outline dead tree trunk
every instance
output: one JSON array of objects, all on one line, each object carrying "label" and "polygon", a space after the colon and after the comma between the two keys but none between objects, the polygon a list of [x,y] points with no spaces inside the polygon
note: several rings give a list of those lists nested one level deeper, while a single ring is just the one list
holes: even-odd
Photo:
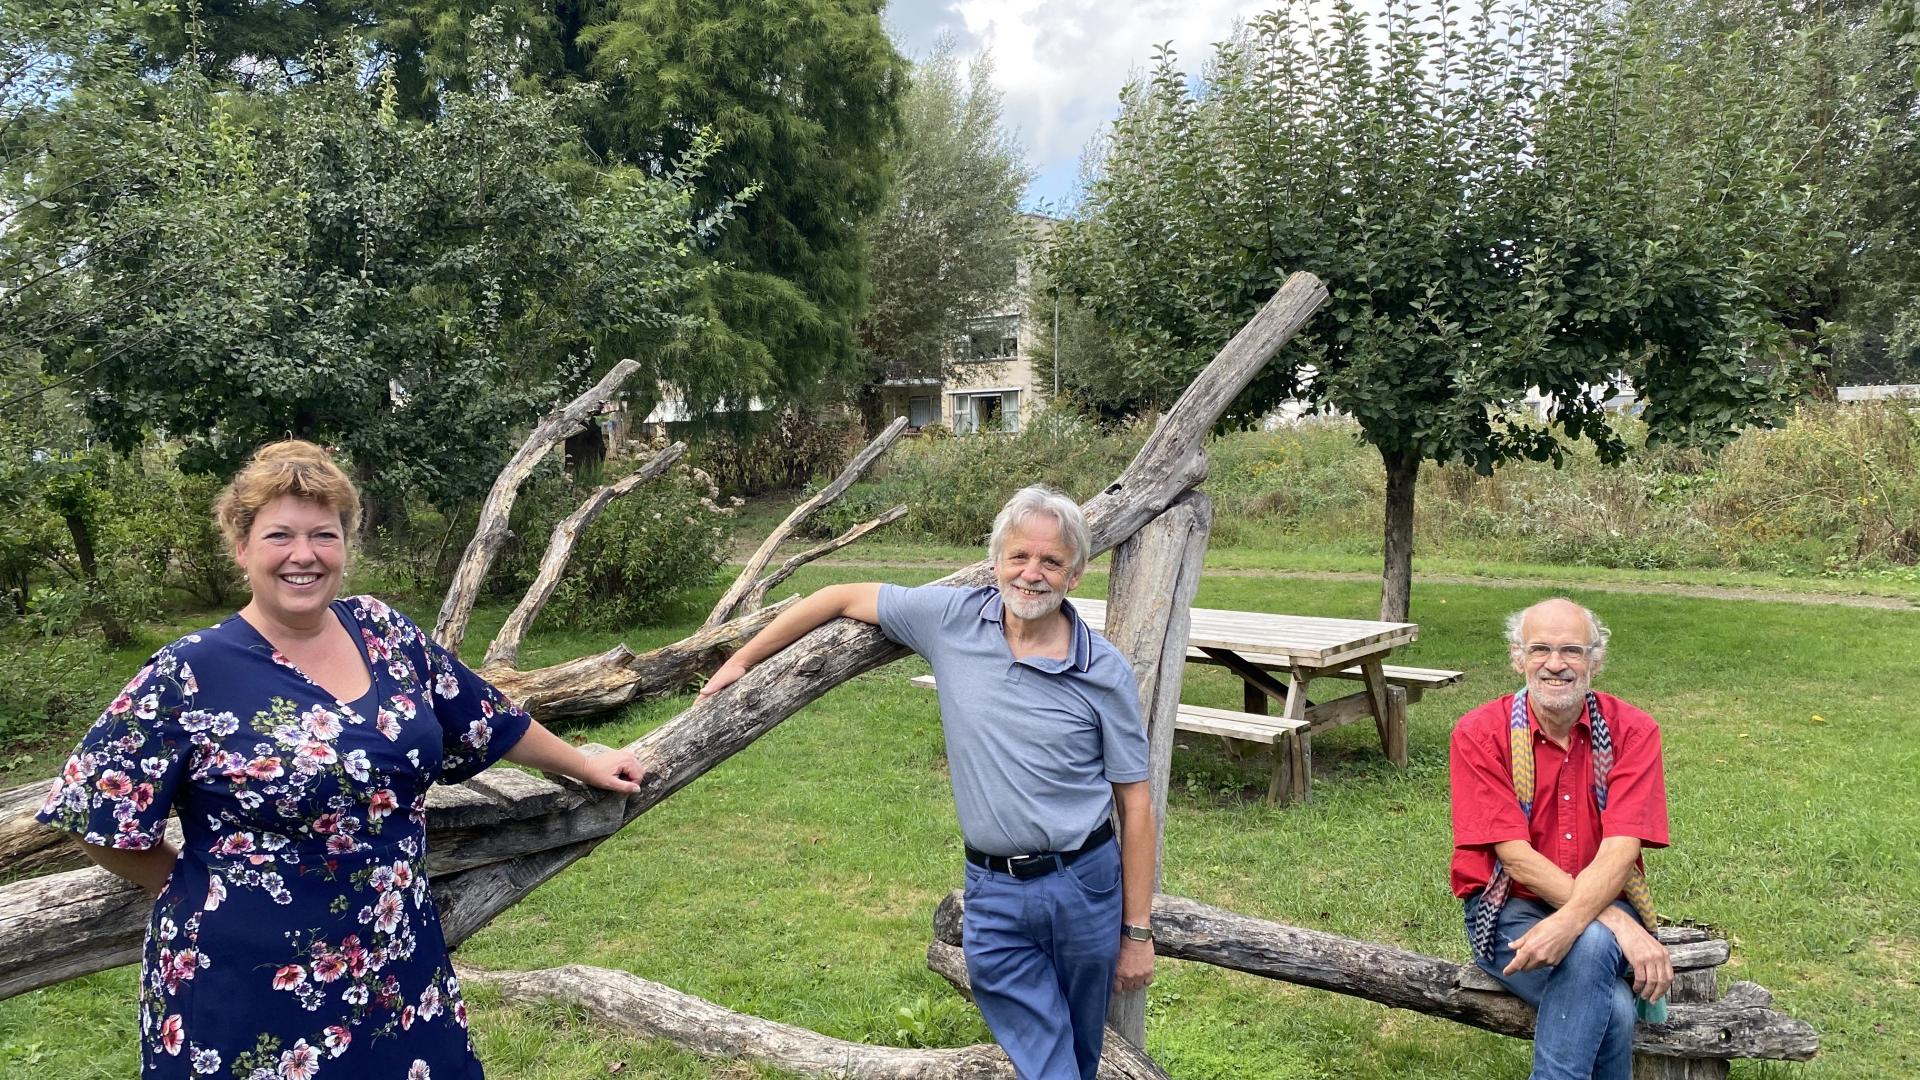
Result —
[{"label": "dead tree trunk", "polygon": [[[793,1026],[738,1013],[622,971],[576,965],[525,973],[460,971],[464,981],[497,987],[508,1001],[525,1003],[554,999],[583,1009],[599,1024],[637,1037],[664,1039],[704,1057],[757,1062],[804,1076],[843,1080],[1015,1080],[1012,1065],[997,1046],[974,1046],[952,1049],[910,1049],[853,1043]],[[1106,1080],[1166,1080],[1157,1068],[1126,1070],[1103,1063],[1099,1075]]]},{"label": "dead tree trunk", "polygon": [[[838,498],[871,467],[874,462],[897,441],[907,425],[907,418],[899,417],[878,435],[824,488],[795,508],[764,540],[706,619],[705,626],[711,627],[751,610],[748,602],[755,593],[759,577],[779,547],[818,510]],[[756,593],[762,597],[774,582],[770,581]],[[793,570],[783,567],[786,574]]]},{"label": "dead tree trunk", "polygon": [[458,654],[479,589],[496,556],[509,535],[508,518],[521,484],[556,443],[584,427],[590,417],[640,365],[628,358],[619,362],[598,384],[542,420],[498,475],[481,511],[475,533],[448,589],[432,637],[451,652]]},{"label": "dead tree trunk", "polygon": [[[1486,985],[1487,977],[1476,968],[1382,944],[1351,939],[1232,913],[1181,897],[1162,895],[1155,897],[1156,951],[1163,956],[1211,964],[1268,978],[1340,993],[1463,1023],[1512,1037],[1531,1038],[1534,1025],[1533,1009],[1509,993],[1473,988]],[[1810,1060],[1819,1042],[1810,1024],[1772,1011],[1758,987],[1710,1003],[1670,1004],[1668,1023],[1637,1027],[1635,1052],[1668,1057]],[[1724,963],[1727,945],[1720,941],[1669,946],[1677,972]],[[935,917],[936,940],[957,944],[964,901],[956,890],[943,900]]]},{"label": "dead tree trunk", "polygon": [[[1201,575],[1211,520],[1211,500],[1201,492],[1187,492],[1166,511],[1116,549],[1110,578],[1108,608],[1103,631],[1135,669],[1149,742],[1149,780],[1155,824],[1152,892],[1159,889],[1164,848],[1164,823],[1171,758],[1184,669],[1190,611]],[[1144,1047],[1146,990],[1115,994],[1110,1005],[1110,1024],[1134,1046]]]},{"label": "dead tree trunk", "polygon": [[612,501],[657,478],[685,454],[685,443],[674,443],[656,453],[636,471],[614,484],[600,486],[576,510],[554,526],[535,580],[492,641],[482,662],[482,667],[517,667],[520,647],[527,631],[558,584],[565,566],[580,535]]}]

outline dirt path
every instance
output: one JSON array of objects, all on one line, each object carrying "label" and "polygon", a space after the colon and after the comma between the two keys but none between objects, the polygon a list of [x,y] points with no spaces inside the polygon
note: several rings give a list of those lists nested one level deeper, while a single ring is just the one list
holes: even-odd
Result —
[{"label": "dirt path", "polygon": [[[1672,583],[1603,582],[1572,578],[1555,580],[1554,585],[1587,591],[1669,595],[1693,598],[1776,602],[1896,610],[1917,610],[1920,606],[1906,598],[1774,590],[1755,588]],[[1379,574],[1368,572],[1209,568],[1204,572],[1210,576],[1291,578],[1311,580],[1378,582]],[[1414,584],[1475,585],[1524,588],[1542,586],[1542,579],[1417,573]],[[954,569],[953,564],[931,560],[867,560],[852,558],[826,558],[812,565],[839,567],[867,567],[875,569]]]}]

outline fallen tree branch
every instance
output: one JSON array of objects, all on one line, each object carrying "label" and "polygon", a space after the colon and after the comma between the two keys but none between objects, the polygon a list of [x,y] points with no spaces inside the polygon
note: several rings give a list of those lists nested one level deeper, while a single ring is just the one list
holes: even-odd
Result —
[{"label": "fallen tree branch", "polygon": [[905,516],[909,508],[903,504],[894,507],[873,519],[850,528],[834,539],[789,557],[779,568],[754,584],[742,603],[743,610],[750,612],[759,609],[769,591],[783,582],[802,566],[850,545],[870,533]]},{"label": "fallen tree branch", "polygon": [[[1362,941],[1232,913],[1185,898],[1161,894],[1154,897],[1155,953],[1348,995],[1451,1020],[1517,1038],[1532,1038],[1534,1009],[1508,993],[1462,988],[1479,974],[1477,968],[1383,944]],[[1686,1058],[1810,1060],[1818,1049],[1818,1038],[1809,1023],[1775,1012],[1745,992],[1713,1002],[1669,1005],[1668,1022],[1636,1026],[1635,1052],[1657,1056]],[[957,945],[964,902],[959,890],[942,900],[935,918],[935,940]],[[1702,963],[1720,955],[1718,950],[1696,950]]]},{"label": "fallen tree branch", "polygon": [[798,597],[701,631],[677,642],[638,654],[623,644],[602,653],[538,669],[487,668],[480,672],[506,694],[544,722],[610,712],[632,702],[680,691],[694,678],[719,663],[721,651],[735,648],[756,634]]},{"label": "fallen tree branch", "polygon": [[[463,982],[496,987],[507,1001],[521,1003],[555,1000],[581,1008],[598,1023],[635,1037],[666,1040],[706,1058],[753,1061],[801,1075],[836,1080],[1013,1080],[1014,1068],[999,1047],[980,1045],[954,1049],[906,1049],[849,1042],[790,1025],[742,1014],[623,971],[578,965],[529,972],[486,972],[460,968]],[[1165,1080],[1161,1071],[1130,1072],[1109,1068],[1104,1060],[1099,1075],[1106,1080]]]},{"label": "fallen tree branch", "polygon": [[[525,671],[503,668],[484,670],[483,674],[507,695],[546,722],[613,711],[631,702],[676,692],[719,661],[720,654],[754,635],[798,598],[789,598],[771,607],[657,649],[635,655],[626,645],[557,665]],[[51,783],[51,779],[12,788],[0,796],[0,871],[9,876],[31,877],[89,865],[77,842],[68,833],[39,823],[34,819]],[[173,822],[171,835],[178,839],[178,823]]]},{"label": "fallen tree branch", "polygon": [[548,547],[543,557],[535,580],[493,639],[482,662],[482,668],[499,666],[517,667],[520,648],[526,633],[557,585],[579,536],[612,501],[659,477],[686,452],[686,444],[676,442],[656,453],[632,474],[613,484],[600,486],[575,511],[553,527]]},{"label": "fallen tree branch", "polygon": [[752,608],[745,603],[762,572],[780,545],[815,513],[842,495],[899,437],[907,425],[907,417],[899,417],[871,441],[828,485],[793,509],[780,525],[770,532],[705,620],[705,626],[713,626]]},{"label": "fallen tree branch", "polygon": [[507,521],[521,484],[555,444],[584,428],[588,417],[619,388],[641,365],[627,358],[616,364],[600,382],[565,406],[546,415],[499,473],[482,508],[473,536],[454,575],[433,631],[433,639],[457,655],[480,587],[509,534]]}]

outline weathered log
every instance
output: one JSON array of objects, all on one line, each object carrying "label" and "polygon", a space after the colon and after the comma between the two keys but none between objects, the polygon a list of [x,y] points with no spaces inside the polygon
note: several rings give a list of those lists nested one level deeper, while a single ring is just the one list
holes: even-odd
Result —
[{"label": "weathered log", "polygon": [[[494,769],[460,786],[437,786],[429,791],[428,870],[436,897],[444,897],[443,923],[451,941],[461,940],[572,860],[586,853],[625,823],[625,796],[509,769]],[[137,889],[105,872],[91,867],[0,885],[0,970],[0,999],[63,980],[137,960],[151,904]],[[76,843],[64,849],[84,865]],[[582,748],[594,754],[607,748],[590,745]],[[171,839],[180,842],[176,821]]]},{"label": "weathered log", "polygon": [[[1184,670],[1191,606],[1197,592],[1211,521],[1211,501],[1203,492],[1187,492],[1162,514],[1116,548],[1110,579],[1105,634],[1133,667],[1139,687],[1149,746],[1149,791],[1155,826],[1151,891],[1159,891],[1164,850],[1164,824],[1172,752]],[[1145,1046],[1145,989],[1114,994],[1109,1015],[1113,1028],[1134,1046]]]},{"label": "weathered log", "polygon": [[538,669],[485,668],[481,673],[505,694],[545,722],[612,711],[638,700],[674,693],[720,662],[722,650],[736,647],[756,634],[794,600],[789,599],[668,645],[637,654],[623,644],[602,653]]},{"label": "weathered log", "polygon": [[433,631],[433,639],[457,655],[479,590],[495,557],[509,535],[507,520],[521,484],[556,443],[583,429],[590,416],[640,367],[636,361],[625,359],[616,364],[600,382],[568,404],[545,416],[499,473],[483,506],[472,538],[455,573]]},{"label": "weathered log", "polygon": [[841,496],[888,449],[896,442],[907,425],[907,417],[899,417],[871,441],[828,485],[793,509],[780,525],[769,533],[707,617],[704,625],[710,627],[750,610],[746,603],[764,569],[780,546],[817,511]]},{"label": "weathered log", "polygon": [[[1509,994],[1462,988],[1472,967],[1394,947],[1272,922],[1221,910],[1189,899],[1162,894],[1155,897],[1156,951],[1161,955],[1223,967],[1273,979],[1331,991],[1460,1022],[1512,1037],[1531,1038],[1534,1021],[1533,1009]],[[1669,1005],[1669,1022],[1637,1027],[1636,1053],[1688,1058],[1753,1058],[1800,1061],[1812,1059],[1819,1045],[1811,1025],[1731,994],[1717,1002]],[[934,920],[937,940],[958,943],[963,899],[957,890],[943,900]]]},{"label": "weathered log", "polygon": [[[486,972],[460,969],[463,982],[497,987],[507,1001],[522,1003],[555,1000],[579,1007],[600,1024],[637,1037],[663,1039],[704,1057],[758,1062],[804,1076],[849,1080],[1012,1080],[1015,1070],[997,1046],[975,1046],[952,1049],[907,1049],[849,1042],[790,1025],[742,1014],[625,972],[579,965],[528,972]],[[1103,1065],[1099,1075],[1110,1080],[1148,1080],[1165,1074],[1112,1072]]]},{"label": "weathered log", "polygon": [[0,958],[0,1000],[81,975],[138,961],[152,900],[141,889],[99,868],[87,867],[0,886]]},{"label": "weathered log", "polygon": [[526,633],[557,585],[579,536],[612,501],[657,478],[685,454],[685,443],[673,443],[653,455],[636,471],[614,484],[600,486],[576,510],[554,526],[535,580],[490,643],[481,667],[518,667],[520,647]]},{"label": "weathered log", "polygon": [[742,602],[742,608],[750,612],[756,610],[763,604],[766,595],[804,565],[848,546],[871,532],[905,516],[909,508],[903,504],[891,508],[872,520],[856,525],[829,541],[791,556],[776,570],[755,583]]},{"label": "weathered log", "polygon": [[[1099,1072],[1099,1077],[1162,1078],[1166,1075],[1141,1047],[1129,1041],[1118,1032],[1110,1020],[1105,1033]],[[961,947],[936,940],[929,944],[927,955],[928,968],[944,978],[971,1003],[974,999],[964,955]]]},{"label": "weathered log", "polygon": [[[610,711],[637,700],[678,691],[698,675],[719,662],[720,651],[750,638],[794,601],[790,599],[714,629],[701,631],[684,640],[639,655],[622,645],[601,654],[525,672],[507,668],[488,669],[482,673],[511,698],[547,721]],[[0,799],[0,873],[15,879],[86,866],[86,858],[70,835],[33,820],[51,780],[10,788]],[[436,825],[444,793],[460,789],[436,787],[432,796]],[[177,844],[179,838],[177,821],[170,835]]]}]

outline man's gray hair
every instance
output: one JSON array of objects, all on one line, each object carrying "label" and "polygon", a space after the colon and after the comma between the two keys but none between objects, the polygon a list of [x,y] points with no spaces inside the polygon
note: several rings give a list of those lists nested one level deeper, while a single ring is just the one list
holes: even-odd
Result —
[{"label": "man's gray hair", "polygon": [[1061,541],[1072,550],[1070,571],[1078,576],[1086,567],[1091,539],[1086,519],[1078,503],[1059,491],[1039,485],[1022,488],[1011,497],[995,518],[989,538],[988,551],[990,560],[998,564],[1007,535],[1013,528],[1021,526],[1036,515],[1049,516],[1057,522]]},{"label": "man's gray hair", "polygon": [[1518,651],[1524,649],[1525,643],[1522,637],[1523,624],[1527,616],[1538,607],[1548,603],[1561,602],[1572,604],[1584,615],[1589,628],[1588,641],[1591,651],[1588,672],[1589,676],[1597,674],[1605,662],[1611,632],[1592,610],[1576,603],[1565,597],[1552,597],[1510,614],[1505,621],[1505,632],[1511,650]]}]

